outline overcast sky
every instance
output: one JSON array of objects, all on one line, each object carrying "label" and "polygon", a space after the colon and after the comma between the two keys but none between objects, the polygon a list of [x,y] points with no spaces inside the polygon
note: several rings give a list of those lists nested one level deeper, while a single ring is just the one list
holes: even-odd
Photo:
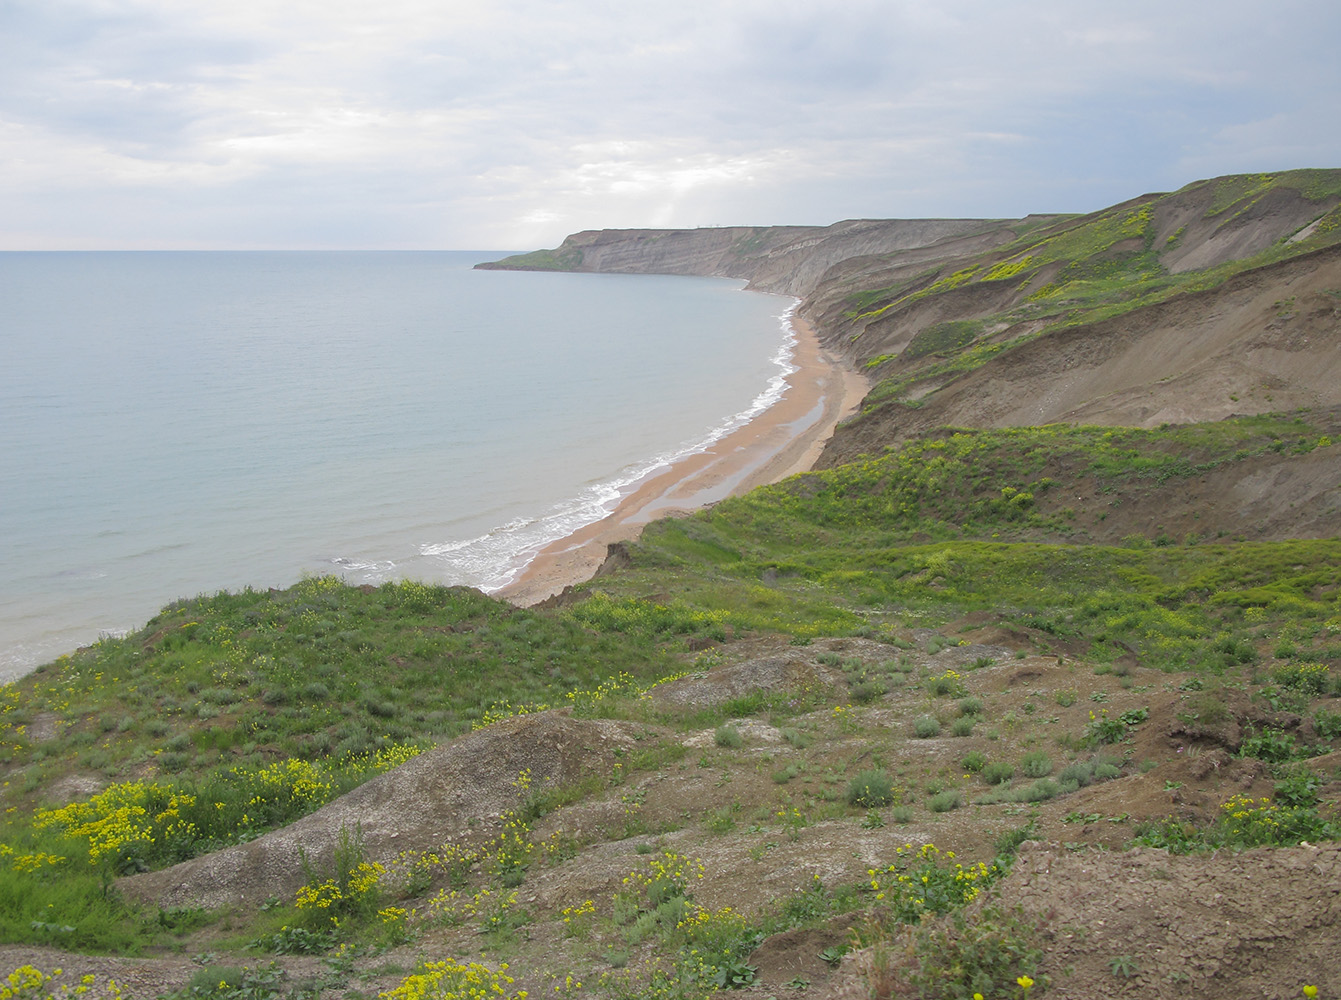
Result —
[{"label": "overcast sky", "polygon": [[1333,0],[984,0],[0,0],[0,249],[111,248],[529,248],[555,245],[569,232],[585,228],[762,224],[825,224],[852,217],[1012,217],[1032,212],[1083,211],[1223,173],[1341,164],[1341,6]]}]

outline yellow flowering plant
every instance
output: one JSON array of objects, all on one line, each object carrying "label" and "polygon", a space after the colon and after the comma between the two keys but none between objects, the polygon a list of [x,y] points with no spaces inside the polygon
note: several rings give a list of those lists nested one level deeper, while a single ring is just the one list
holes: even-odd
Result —
[{"label": "yellow flowering plant", "polygon": [[399,985],[378,995],[383,1000],[526,1000],[528,993],[524,990],[512,991],[515,980],[507,974],[509,966],[505,963],[494,969],[477,962],[460,963],[449,958],[438,962],[425,962],[413,973],[405,977]]},{"label": "yellow flowering plant", "polygon": [[[901,923],[918,922],[924,914],[939,914],[960,907],[977,898],[981,891],[1006,873],[996,864],[977,863],[966,867],[954,860],[954,852],[942,852],[929,842],[915,849],[910,843],[896,850],[896,860],[883,869],[869,869],[865,888],[873,895],[878,907]],[[953,865],[940,863],[942,858]]]}]

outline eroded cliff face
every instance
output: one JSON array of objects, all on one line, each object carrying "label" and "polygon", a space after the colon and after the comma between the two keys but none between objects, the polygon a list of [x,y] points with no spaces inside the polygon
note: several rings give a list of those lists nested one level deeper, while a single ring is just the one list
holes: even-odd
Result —
[{"label": "eroded cliff face", "polygon": [[810,295],[833,267],[862,259],[945,244],[959,246],[959,252],[982,251],[1014,238],[1008,223],[996,220],[849,220],[826,227],[787,226],[702,228],[691,230],[592,230],[569,235],[559,247],[479,265],[480,269],[523,269],[717,276],[746,279],[752,289],[804,297]]}]

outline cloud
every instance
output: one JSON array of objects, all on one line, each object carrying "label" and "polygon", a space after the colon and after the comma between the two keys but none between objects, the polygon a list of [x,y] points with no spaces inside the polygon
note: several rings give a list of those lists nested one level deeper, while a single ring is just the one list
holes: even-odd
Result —
[{"label": "cloud", "polygon": [[1338,36],[1341,14],[1303,0],[1286,0],[1268,17],[1240,0],[1098,7],[1051,0],[989,5],[967,0],[855,0],[826,9],[805,0],[693,0],[664,4],[585,0],[382,0],[378,3],[160,0],[17,0],[0,9],[0,246],[118,246],[133,237],[163,246],[523,246],[554,243],[570,230],[607,225],[682,225],[834,220],[844,216],[993,215],[1089,208],[1222,171],[1341,163],[1336,95],[1341,73],[1327,41]]}]

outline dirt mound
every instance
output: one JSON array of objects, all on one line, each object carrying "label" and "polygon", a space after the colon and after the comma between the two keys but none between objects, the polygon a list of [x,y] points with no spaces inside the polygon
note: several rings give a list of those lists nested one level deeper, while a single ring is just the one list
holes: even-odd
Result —
[{"label": "dirt mound", "polygon": [[[1341,992],[1341,965],[1336,962],[1341,916],[1336,887],[1341,881],[1341,845],[1330,843],[1319,847],[1279,848],[1201,856],[1174,856],[1163,850],[1135,849],[1118,855],[1072,854],[1054,846],[1034,845],[1022,850],[1014,872],[1001,886],[1002,898],[1039,917],[1051,914],[1055,933],[1046,961],[1056,995],[1076,997],[1298,997],[1303,984],[1318,985],[1323,996]],[[1114,973],[1114,959],[1130,958],[1130,976]]]},{"label": "dirt mound", "polygon": [[405,850],[429,851],[447,842],[463,842],[479,837],[504,810],[517,806],[524,794],[517,786],[518,773],[528,769],[531,792],[576,781],[593,772],[609,771],[619,753],[633,747],[633,724],[606,720],[577,720],[557,710],[507,719],[428,752],[363,785],[312,814],[252,842],[231,847],[166,869],[119,880],[118,887],[130,898],[169,907],[217,907],[259,903],[274,896],[289,897],[305,882],[304,861],[319,872],[331,864],[343,830],[361,832],[367,860],[384,862]]},{"label": "dirt mound", "polygon": [[653,702],[659,706],[700,707],[715,705],[762,690],[773,691],[791,690],[813,684],[831,685],[841,681],[841,674],[818,666],[801,656],[778,655],[759,658],[693,675],[656,687],[651,694]]},{"label": "dirt mound", "polygon": [[[1160,850],[1136,848],[1120,854],[1072,853],[1055,844],[1025,843],[1011,875],[997,888],[999,900],[1022,909],[1025,918],[1043,928],[1045,958],[1041,971],[1052,980],[1046,996],[1079,1000],[1121,997],[1234,999],[1300,997],[1302,985],[1317,985],[1321,997],[1341,993],[1341,965],[1336,960],[1341,916],[1336,887],[1341,878],[1341,844],[1256,849],[1238,853],[1179,856]],[[825,997],[864,997],[871,952],[852,955]]]}]

